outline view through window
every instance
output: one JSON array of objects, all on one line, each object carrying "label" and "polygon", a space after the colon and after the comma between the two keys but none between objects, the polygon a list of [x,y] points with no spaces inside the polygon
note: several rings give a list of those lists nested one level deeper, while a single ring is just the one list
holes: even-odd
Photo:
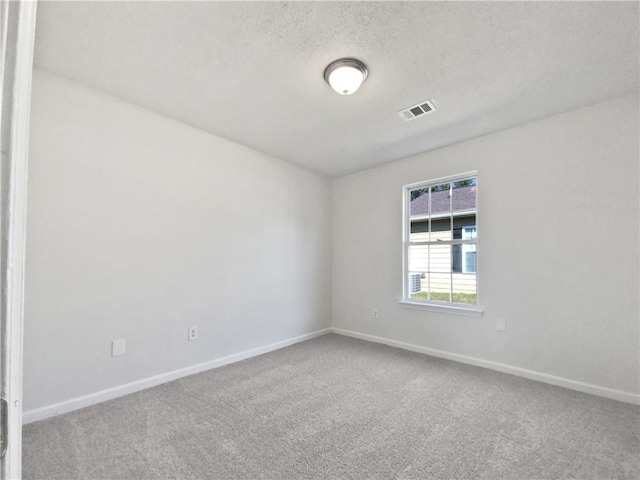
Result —
[{"label": "view through window", "polygon": [[415,302],[477,305],[477,176],[469,174],[459,177],[452,177],[446,180],[436,180],[410,186],[405,189],[405,199],[407,203],[405,223],[405,300]]}]

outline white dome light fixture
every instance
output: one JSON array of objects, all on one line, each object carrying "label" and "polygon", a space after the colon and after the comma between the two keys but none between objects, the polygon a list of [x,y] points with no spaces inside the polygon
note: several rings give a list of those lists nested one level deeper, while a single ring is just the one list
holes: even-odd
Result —
[{"label": "white dome light fixture", "polygon": [[341,95],[350,95],[357,91],[368,76],[368,71],[366,66],[359,60],[348,58],[344,58],[335,61],[328,65],[324,72],[324,78],[334,91]]}]

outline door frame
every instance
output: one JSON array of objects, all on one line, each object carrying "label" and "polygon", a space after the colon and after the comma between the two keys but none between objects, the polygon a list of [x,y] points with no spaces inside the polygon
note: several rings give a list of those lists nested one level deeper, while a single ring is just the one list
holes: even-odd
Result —
[{"label": "door frame", "polygon": [[36,0],[0,0],[0,38],[2,45],[0,52],[0,95],[2,107],[0,118],[0,143],[2,151],[0,181],[3,190],[0,196],[0,293],[0,338],[2,349],[0,364],[0,394],[6,401],[6,410],[3,414],[2,422],[6,422],[3,437],[7,453],[0,459],[0,480],[20,479],[22,474],[22,362],[23,333],[27,173],[29,134],[29,121],[35,32]]}]

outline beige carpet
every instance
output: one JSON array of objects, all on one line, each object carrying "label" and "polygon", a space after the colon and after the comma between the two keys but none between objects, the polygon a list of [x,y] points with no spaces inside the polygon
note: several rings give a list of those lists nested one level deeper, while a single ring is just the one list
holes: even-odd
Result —
[{"label": "beige carpet", "polygon": [[640,407],[608,400],[495,372],[336,335],[328,335],[292,347],[190,377],[75,412],[24,426],[24,479],[32,479],[356,479],[524,479],[531,478],[640,479]]}]

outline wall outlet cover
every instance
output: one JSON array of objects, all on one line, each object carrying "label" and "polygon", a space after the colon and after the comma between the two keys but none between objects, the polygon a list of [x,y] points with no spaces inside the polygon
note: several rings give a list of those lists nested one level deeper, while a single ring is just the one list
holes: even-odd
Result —
[{"label": "wall outlet cover", "polygon": [[496,325],[496,327],[497,331],[502,332],[506,332],[507,330],[506,319],[504,318],[497,318]]},{"label": "wall outlet cover", "polygon": [[198,327],[194,326],[190,327],[188,327],[188,341],[193,341],[198,339]]},{"label": "wall outlet cover", "polygon": [[111,350],[111,356],[114,357],[118,356],[123,355],[126,353],[126,339],[115,339],[112,341]]}]

